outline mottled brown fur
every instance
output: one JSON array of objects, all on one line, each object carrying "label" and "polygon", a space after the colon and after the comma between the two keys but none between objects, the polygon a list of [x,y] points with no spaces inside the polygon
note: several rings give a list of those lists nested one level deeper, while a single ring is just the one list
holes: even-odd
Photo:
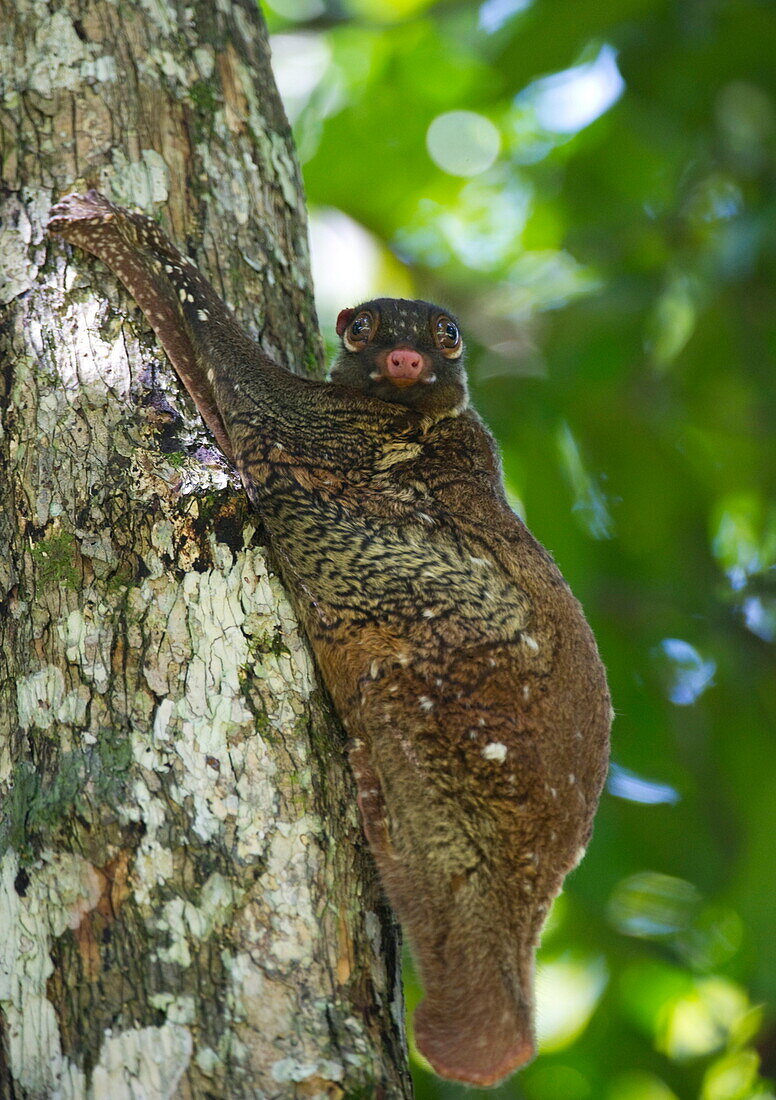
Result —
[{"label": "mottled brown fur", "polygon": [[[476,1085],[492,1085],[533,1056],[533,972],[535,945],[550,903],[587,844],[607,765],[610,707],[603,667],[581,610],[552,560],[505,503],[495,445],[475,413],[468,407],[461,363],[424,350],[440,377],[395,391],[382,375],[374,384],[359,380],[363,352],[343,352],[330,384],[300,378],[277,366],[244,333],[210,286],[148,218],[126,212],[94,193],[68,197],[52,210],[51,230],[102,258],[133,293],[227,455],[234,458],[247,490],[265,519],[283,573],[350,741],[364,828],[387,892],[412,945],[426,991],[415,1020],[417,1044],[440,1074]],[[413,347],[425,341],[427,304],[378,301],[373,310],[399,328],[411,318]],[[385,347],[372,358],[384,367]]]}]

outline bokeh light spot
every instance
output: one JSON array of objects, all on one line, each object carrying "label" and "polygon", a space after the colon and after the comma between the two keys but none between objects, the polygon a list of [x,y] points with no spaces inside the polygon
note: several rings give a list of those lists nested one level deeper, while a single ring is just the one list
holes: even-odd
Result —
[{"label": "bokeh light spot", "polygon": [[404,268],[363,226],[340,211],[332,208],[319,209],[310,211],[310,236],[312,268],[317,310],[322,322],[322,327],[327,338],[333,337],[333,323],[339,310],[376,296],[414,297],[414,287]]},{"label": "bokeh light spot", "polygon": [[696,970],[709,971],[722,965],[738,952],[742,944],[744,936],[743,922],[737,913],[731,908],[711,903],[705,907],[693,921],[691,926],[674,938],[674,946],[678,953]]},{"label": "bokeh light spot", "polygon": [[603,958],[582,958],[568,953],[554,960],[542,963],[538,971],[536,988],[537,1000],[537,1031],[539,1046],[544,1051],[553,1051],[565,1048],[575,1040],[587,1025],[606,985],[608,976]]},{"label": "bokeh light spot", "polygon": [[667,784],[645,778],[615,763],[612,763],[607,781],[607,788],[609,792],[617,797],[644,804],[675,804],[680,800],[680,796],[674,788]]},{"label": "bokeh light spot", "polygon": [[494,33],[507,23],[513,16],[528,8],[533,0],[484,0],[480,7],[478,21],[480,28],[489,34]]},{"label": "bokeh light spot", "polygon": [[481,114],[469,111],[451,111],[437,116],[429,126],[426,137],[427,149],[433,161],[443,170],[452,175],[464,177],[479,175],[492,166],[498,155],[501,143],[499,131],[491,121]]},{"label": "bokeh light spot", "polygon": [[271,42],[274,75],[290,120],[294,122],[325,74],[331,61],[331,49],[327,41],[320,35],[295,33],[273,35]]},{"label": "bokeh light spot", "polygon": [[643,938],[661,937],[683,930],[689,926],[700,904],[701,896],[694,885],[684,880],[656,872],[646,871],[627,877],[617,884],[610,899],[608,910],[610,921],[619,931],[627,935]]},{"label": "bokeh light spot", "polygon": [[604,45],[596,58],[592,61],[549,76],[535,82],[522,94],[532,104],[539,124],[548,131],[559,133],[575,133],[591,123],[612,106],[622,94],[625,84],[616,63],[616,51],[609,45]]},{"label": "bokeh light spot", "polygon": [[665,369],[678,357],[691,337],[695,328],[697,315],[693,288],[689,280],[682,278],[675,278],[670,280],[668,285],[657,301],[648,322],[646,345],[656,369]]},{"label": "bokeh light spot", "polygon": [[613,524],[604,494],[585,467],[578,444],[568,424],[564,422],[559,426],[557,440],[560,457],[567,479],[574,494],[574,512],[590,535],[596,539],[612,538],[613,532]]},{"label": "bokeh light spot", "polygon": [[[661,1014],[657,1047],[671,1058],[678,1061],[711,1053],[725,1045],[740,1019],[750,1014],[750,1004],[744,991],[734,983],[719,977],[708,977],[695,982],[691,990],[665,1006]],[[734,1092],[724,1093],[725,1100],[741,1094]],[[714,1091],[713,1096],[722,1100],[722,1094]]]},{"label": "bokeh light spot", "polygon": [[666,638],[660,644],[659,651],[669,662],[665,672],[667,693],[670,700],[676,705],[685,706],[693,704],[707,688],[713,685],[716,663],[713,659],[704,659],[695,647],[682,639]]}]

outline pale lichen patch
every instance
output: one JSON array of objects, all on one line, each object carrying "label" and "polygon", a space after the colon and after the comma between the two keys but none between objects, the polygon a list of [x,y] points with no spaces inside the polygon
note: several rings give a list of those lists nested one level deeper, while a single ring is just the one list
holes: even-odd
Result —
[{"label": "pale lichen patch", "polygon": [[[76,536],[78,540],[80,553],[84,556],[92,559],[93,568],[97,569],[97,563],[113,564],[117,562],[117,555],[109,531],[97,531],[91,532],[77,531]],[[99,572],[104,573],[104,569]]]},{"label": "pale lichen patch", "polygon": [[34,727],[41,729],[48,729],[56,719],[65,697],[65,685],[63,672],[57,666],[47,665],[38,671],[20,679],[17,683],[17,711],[19,723],[24,730]]},{"label": "pale lichen patch", "polygon": [[344,1078],[345,1070],[342,1063],[326,1059],[321,1059],[314,1061],[305,1061],[293,1058],[284,1058],[274,1063],[271,1070],[272,1079],[279,1083],[308,1081],[312,1078],[317,1078],[324,1082],[338,1082]]},{"label": "pale lichen patch", "polygon": [[[107,451],[109,443],[106,432],[121,420],[121,402],[128,398],[131,381],[126,347],[118,332],[109,339],[110,326],[106,324],[111,312],[104,299],[91,298],[84,301],[67,301],[61,321],[64,351],[57,367],[60,381],[55,397],[57,403],[45,420],[42,409],[38,409],[38,427],[52,434],[66,432],[75,418],[71,402],[102,409],[104,414],[98,421],[90,425],[89,438],[92,447]],[[45,342],[41,333],[39,339],[40,353],[45,355]],[[108,405],[105,387],[109,387],[114,404]],[[71,267],[66,270],[69,278],[73,277],[78,269]],[[64,257],[59,261],[64,267]],[[118,443],[119,439],[114,437],[113,442]]]},{"label": "pale lichen patch", "polygon": [[[263,741],[256,736],[254,716],[245,701],[243,679],[248,673],[256,684],[266,683],[267,719],[284,735],[291,735],[314,684],[314,672],[306,644],[302,641],[286,598],[279,599],[280,588],[268,578],[262,555],[250,548],[234,553],[224,544],[211,540],[214,569],[186,574],[181,585],[164,575],[149,577],[131,592],[132,618],[143,623],[145,661],[143,672],[150,689],[165,699],[156,709],[151,731],[138,730],[133,738],[134,758],[143,768],[169,775],[172,768],[171,796],[192,815],[194,830],[204,840],[213,840],[229,826],[239,859],[255,859],[263,854],[267,838],[275,829],[277,765]],[[167,860],[147,836],[140,850],[146,879],[152,879],[157,859],[166,877]],[[284,642],[283,652],[263,652],[259,666],[250,647],[253,637],[273,636],[280,626]],[[168,522],[156,522],[152,539],[160,550],[170,547],[176,536]],[[229,767],[213,768],[214,759]]]},{"label": "pale lichen patch", "polygon": [[191,964],[190,942],[194,940],[201,941],[207,939],[215,929],[222,927],[227,921],[234,907],[243,896],[223,876],[216,872],[209,877],[202,889],[198,906],[178,896],[165,903],[156,922],[157,928],[169,934],[169,945],[159,950],[159,959],[186,967]]},{"label": "pale lichen patch", "polygon": [[118,77],[115,57],[111,55],[102,55],[84,60],[81,65],[81,76],[89,80],[104,83],[114,83]]},{"label": "pale lichen patch", "polygon": [[192,1024],[196,1023],[197,1007],[194,997],[184,995],[176,996],[170,993],[161,993],[149,996],[149,1001],[152,1006],[165,1012],[167,1023]]},{"label": "pale lichen patch", "polygon": [[3,946],[0,958],[0,997],[6,1017],[10,1062],[16,1084],[29,1095],[54,1095],[66,1070],[62,1057],[58,1024],[53,1006],[46,996],[46,984],[53,968],[50,955],[51,943],[69,928],[77,928],[85,914],[95,907],[101,895],[101,883],[96,871],[86,860],[72,854],[44,851],[35,865],[26,869],[29,881],[22,898],[14,887],[19,868],[16,853],[10,848],[0,862],[0,942]]},{"label": "pale lichen patch", "polygon": [[157,28],[161,36],[175,38],[183,29],[179,24],[178,14],[174,6],[166,0],[141,0],[141,5],[151,21]]},{"label": "pale lichen patch", "polygon": [[192,72],[192,66],[188,58],[186,63],[175,56],[172,51],[158,47],[151,49],[141,63],[143,69],[147,71],[150,67],[154,67],[163,74],[171,84],[177,84],[184,88],[188,86]]},{"label": "pale lichen patch", "polygon": [[164,518],[154,523],[151,529],[151,542],[155,549],[161,553],[167,554],[172,557],[174,553],[174,528],[170,519]]},{"label": "pale lichen patch", "polygon": [[38,274],[38,266],[33,260],[29,247],[32,235],[32,225],[25,206],[15,198],[9,197],[5,203],[4,219],[6,224],[0,231],[0,303],[4,304],[30,289],[34,284]]},{"label": "pale lichen patch", "polygon": [[113,638],[113,629],[108,619],[100,613],[98,608],[86,604],[80,609],[73,610],[58,627],[60,636],[66,648],[67,659],[80,667],[81,673],[100,694],[107,690],[110,676],[110,663]]},{"label": "pale lichen patch", "polygon": [[161,155],[155,149],[141,149],[139,159],[128,160],[121,150],[115,148],[112,153],[113,171],[110,178],[110,189],[113,200],[123,205],[138,206],[144,209],[151,209],[154,204],[165,202],[169,194],[169,168]]},{"label": "pale lichen patch", "polygon": [[196,1063],[199,1068],[206,1076],[210,1076],[216,1068],[221,1062],[221,1058],[217,1052],[210,1047],[206,1046],[199,1046],[195,1056]]},{"label": "pale lichen patch", "polygon": [[263,851],[266,839],[273,829],[277,810],[277,768],[263,743],[256,738],[244,745],[239,753],[233,752],[232,763],[240,768],[235,786],[235,794],[227,797],[225,804],[229,813],[234,815],[236,840],[236,855],[240,860],[248,861]]},{"label": "pale lichen patch", "polygon": [[61,8],[49,16],[41,18],[35,34],[37,61],[26,75],[26,86],[48,100],[63,89],[75,90],[81,84],[81,65],[89,52],[76,33],[72,19]]},{"label": "pale lichen patch", "polygon": [[174,869],[173,853],[158,840],[158,834],[167,822],[167,809],[163,802],[152,795],[144,781],[138,780],[133,786],[132,801],[120,809],[121,816],[125,821],[142,822],[144,827],[142,839],[135,855],[133,871],[134,899],[140,906],[150,906],[156,889],[172,877]]},{"label": "pale lichen patch", "polygon": [[94,1097],[109,1097],[113,1100],[134,1100],[138,1097],[172,1097],[191,1059],[194,1041],[188,1028],[179,1024],[168,1022],[160,1027],[150,1027],[128,1030],[115,1035],[108,1032],[101,1048],[99,1061],[93,1071],[91,1093]]},{"label": "pale lichen patch", "polygon": [[269,848],[266,875],[263,880],[273,916],[273,930],[272,955],[282,963],[307,963],[311,961],[312,942],[310,936],[310,925],[316,918],[309,884],[314,878],[317,859],[316,848],[302,842],[302,837],[320,832],[320,822],[309,814],[291,823],[279,822]]},{"label": "pale lichen patch", "polygon": [[215,55],[212,46],[200,45],[195,48],[193,52],[193,58],[199,76],[205,79],[209,79],[213,72],[215,64]]}]

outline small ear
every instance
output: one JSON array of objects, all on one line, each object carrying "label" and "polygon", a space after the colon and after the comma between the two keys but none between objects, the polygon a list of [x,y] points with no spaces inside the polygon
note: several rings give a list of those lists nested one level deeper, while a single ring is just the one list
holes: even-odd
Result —
[{"label": "small ear", "polygon": [[343,309],[337,317],[336,328],[337,335],[341,337],[352,320],[355,316],[357,311],[352,308],[348,309]]}]

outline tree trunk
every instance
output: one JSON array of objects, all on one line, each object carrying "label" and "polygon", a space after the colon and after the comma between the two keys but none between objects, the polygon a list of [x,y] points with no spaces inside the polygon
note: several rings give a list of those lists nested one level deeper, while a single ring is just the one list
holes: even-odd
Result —
[{"label": "tree trunk", "polygon": [[266,564],[259,525],[133,304],[101,264],[44,236],[48,205],[66,191],[94,184],[122,203],[159,211],[168,228],[280,362],[318,370],[320,350],[310,292],[303,199],[289,131],[270,73],[266,34],[251,0],[195,1],[101,0],[0,0],[0,202],[0,338],[3,477],[0,481],[0,852],[0,1097],[273,1097],[408,1096],[396,936],[365,852],[341,736],[283,592]]}]

